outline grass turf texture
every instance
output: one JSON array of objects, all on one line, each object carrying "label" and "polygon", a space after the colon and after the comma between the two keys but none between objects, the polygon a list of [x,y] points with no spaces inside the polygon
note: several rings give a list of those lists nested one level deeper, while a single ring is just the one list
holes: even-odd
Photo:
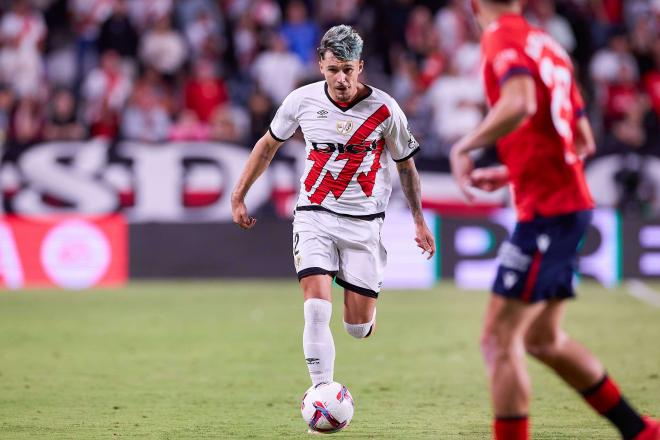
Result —
[{"label": "grass turf texture", "polygon": [[[0,293],[0,439],[215,438],[308,438],[299,410],[299,400],[309,384],[301,348],[302,304],[297,284],[287,282],[223,282],[171,283],[136,283],[120,291]],[[351,426],[335,438],[431,439],[489,439],[490,414],[485,378],[477,343],[486,294],[459,292],[452,284],[442,284],[430,291],[384,292],[379,303],[376,337],[358,342],[345,333],[341,324],[341,296],[337,288],[332,326],[337,349],[335,379],[348,385],[356,400],[356,412]],[[660,311],[627,296],[623,290],[609,292],[590,284],[581,286],[581,300],[570,304],[566,328],[599,355],[628,396],[641,411],[660,416]],[[530,360],[534,388],[532,425],[535,439],[616,439],[616,432],[544,368]]]}]

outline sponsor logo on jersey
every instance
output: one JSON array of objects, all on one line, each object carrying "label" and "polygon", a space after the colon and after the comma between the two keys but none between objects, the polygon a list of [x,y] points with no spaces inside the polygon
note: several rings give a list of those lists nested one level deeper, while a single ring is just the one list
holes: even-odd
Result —
[{"label": "sponsor logo on jersey", "polygon": [[317,111],[317,119],[327,119],[328,111],[324,109]]},{"label": "sponsor logo on jersey", "polygon": [[366,140],[359,143],[354,143],[348,144],[329,142],[311,142],[312,148],[316,151],[323,153],[333,153],[337,150],[339,153],[360,154],[364,154],[377,149],[377,140]]},{"label": "sponsor logo on jersey", "polygon": [[338,121],[336,125],[337,132],[342,135],[348,135],[352,130],[354,126],[354,125],[353,121]]}]

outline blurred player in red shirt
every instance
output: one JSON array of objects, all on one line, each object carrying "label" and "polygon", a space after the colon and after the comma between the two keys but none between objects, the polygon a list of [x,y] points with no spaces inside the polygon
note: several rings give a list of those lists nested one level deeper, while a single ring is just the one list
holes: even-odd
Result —
[{"label": "blurred player in red shirt", "polygon": [[[471,200],[471,187],[491,191],[509,183],[513,192],[518,221],[511,237],[499,251],[499,266],[485,320],[482,338],[482,350],[489,375],[494,412],[494,438],[498,440],[529,439],[528,421],[530,384],[525,364],[525,351],[551,368],[568,384],[580,393],[595,410],[613,423],[625,439],[660,440],[660,422],[641,417],[625,400],[599,360],[580,344],[568,336],[561,328],[565,299],[575,297],[572,284],[578,246],[590,222],[593,203],[583,175],[583,159],[595,152],[595,145],[590,125],[584,114],[584,104],[575,83],[572,64],[566,52],[546,33],[529,25],[521,15],[521,0],[472,0],[473,10],[482,29],[483,73],[490,110],[483,122],[472,132],[454,145],[451,154],[452,171],[463,193]],[[468,153],[494,144],[503,166],[476,169]]]}]

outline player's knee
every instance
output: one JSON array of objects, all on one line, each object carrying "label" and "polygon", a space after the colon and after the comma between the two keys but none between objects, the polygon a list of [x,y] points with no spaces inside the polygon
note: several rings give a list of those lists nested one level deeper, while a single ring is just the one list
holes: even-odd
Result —
[{"label": "player's knee", "polygon": [[517,356],[522,356],[521,343],[516,338],[514,333],[506,326],[493,326],[483,331],[480,343],[482,355],[486,363],[490,365],[499,362],[505,362]]},{"label": "player's knee", "polygon": [[357,339],[367,338],[372,334],[373,330],[374,321],[372,320],[371,322],[360,324],[350,324],[344,321],[344,326],[348,334],[352,336]]},{"label": "player's knee", "polygon": [[559,332],[550,330],[546,331],[538,331],[530,332],[525,336],[524,343],[526,352],[535,358],[546,363],[550,362],[557,356],[564,336]]}]

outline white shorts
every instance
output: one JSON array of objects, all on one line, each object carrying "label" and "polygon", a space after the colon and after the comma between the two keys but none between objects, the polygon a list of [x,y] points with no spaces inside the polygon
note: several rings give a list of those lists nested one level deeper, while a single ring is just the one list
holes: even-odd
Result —
[{"label": "white shorts", "polygon": [[296,211],[293,225],[293,253],[295,266],[299,280],[309,275],[326,274],[336,277],[336,283],[347,289],[363,295],[376,298],[382,285],[383,275],[387,260],[387,253],[381,241],[382,217],[371,220],[355,219],[321,211]]}]

